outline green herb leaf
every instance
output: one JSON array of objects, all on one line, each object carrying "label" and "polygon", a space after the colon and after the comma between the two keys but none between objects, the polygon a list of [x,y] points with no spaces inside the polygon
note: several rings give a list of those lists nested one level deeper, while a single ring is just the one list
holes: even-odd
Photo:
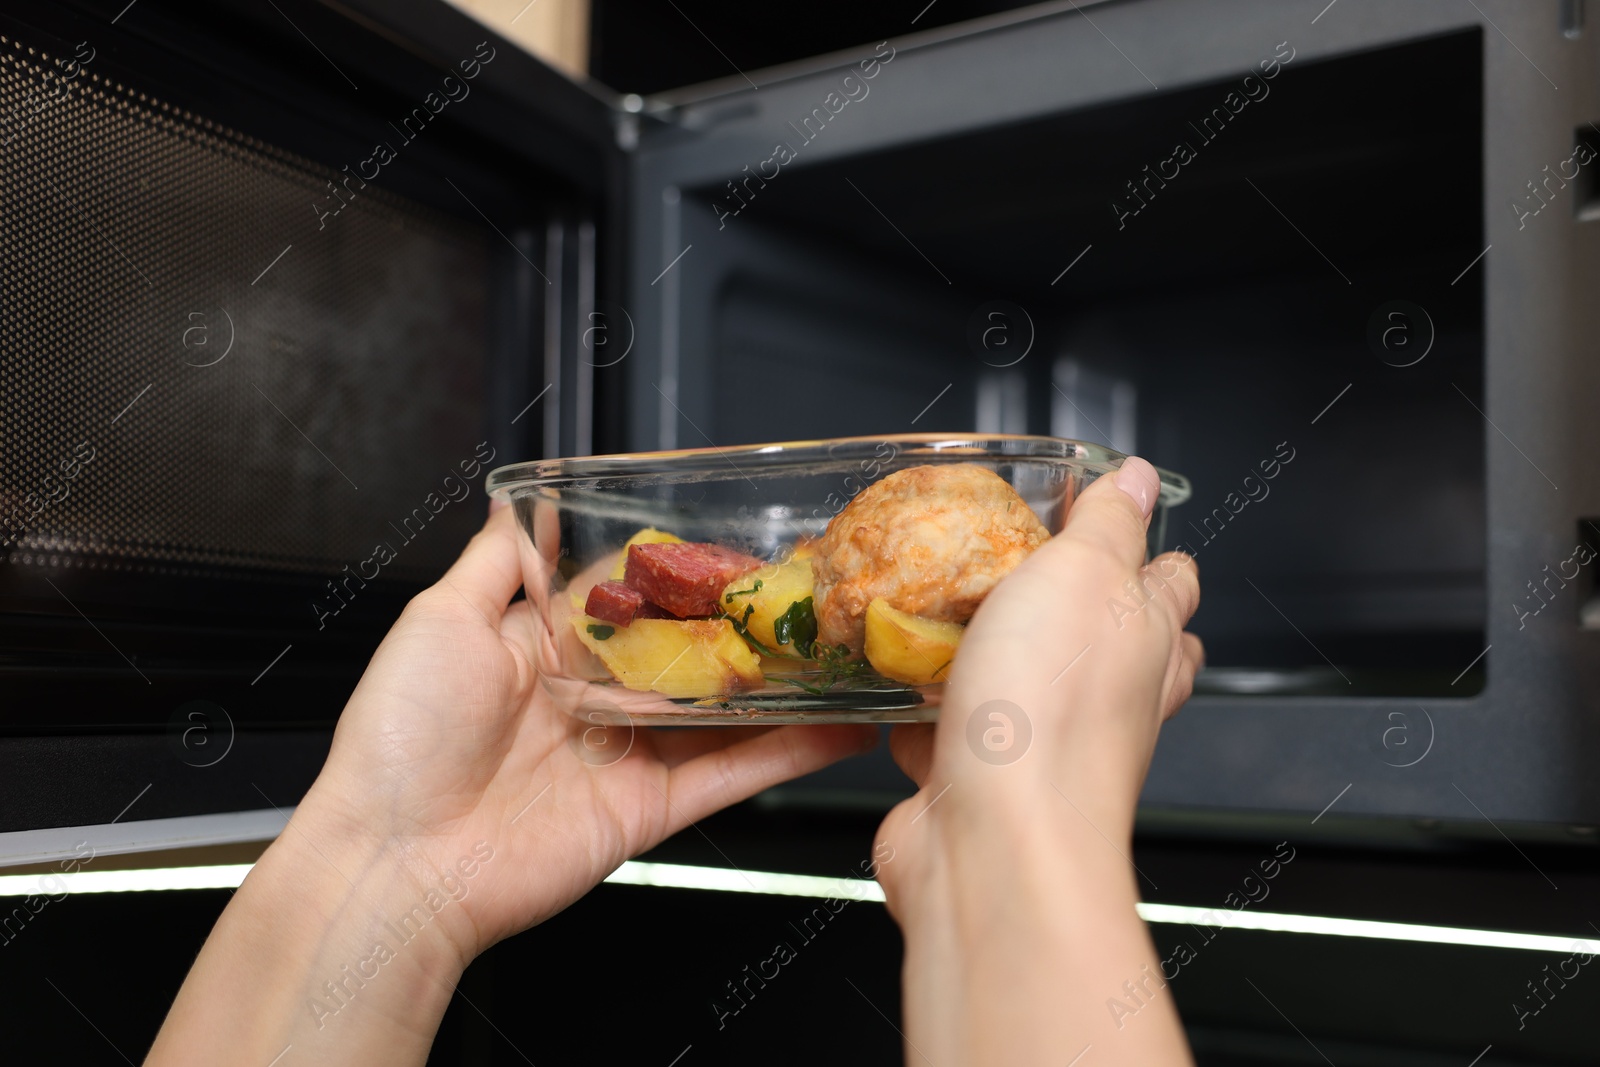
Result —
[{"label": "green herb leaf", "polygon": [[[813,684],[794,678],[779,678],[775,680],[795,687],[815,696],[822,696],[842,681],[867,674],[872,668],[865,660],[851,660],[849,647],[843,643],[832,645],[816,642],[813,634],[811,657],[820,669],[817,673],[817,683]],[[811,616],[814,624],[814,612]]]},{"label": "green herb leaf", "polygon": [[587,624],[586,631],[598,640],[603,641],[609,639],[615,632],[615,627],[611,625],[601,624]]},{"label": "green herb leaf", "polygon": [[742,618],[737,618],[724,612],[721,616],[729,621],[738,635],[743,638],[748,645],[760,654],[771,657],[779,656],[781,654],[768,648],[748,632],[748,620],[755,609],[753,605],[747,603]]},{"label": "green herb leaf", "polygon": [[779,645],[790,645],[802,656],[810,657],[818,630],[812,597],[808,597],[793,603],[774,621],[774,635]]},{"label": "green herb leaf", "polygon": [[743,590],[733,590],[725,594],[724,601],[726,603],[731,604],[736,596],[751,594],[760,592],[763,586],[763,580],[758,578],[754,582],[751,588]]},{"label": "green herb leaf", "polygon": [[851,660],[849,647],[842,643],[831,645],[813,642],[812,656],[821,669],[821,677],[817,687],[801,685],[806,690],[820,695],[844,680],[862,675],[871,669],[866,660]]}]

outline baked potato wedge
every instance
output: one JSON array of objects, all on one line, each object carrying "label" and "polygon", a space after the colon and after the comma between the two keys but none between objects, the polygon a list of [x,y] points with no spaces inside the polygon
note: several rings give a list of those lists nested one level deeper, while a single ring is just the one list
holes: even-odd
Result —
[{"label": "baked potato wedge", "polygon": [[730,582],[724,589],[719,604],[720,610],[743,624],[752,638],[773,652],[788,656],[808,656],[815,633],[814,613],[809,602],[813,594],[813,569],[809,557],[777,565],[770,565]]},{"label": "baked potato wedge", "polygon": [[758,658],[727,619],[697,620],[636,619],[630,627],[619,627],[580,613],[572,617],[573,628],[582,644],[598,656],[608,671],[628,689],[657,692],[669,697],[706,698],[762,687],[764,680]]},{"label": "baked potato wedge", "polygon": [[865,656],[873,668],[885,677],[911,685],[926,685],[947,681],[949,670],[965,628],[958,623],[926,619],[897,610],[881,597],[869,602],[865,617]]}]

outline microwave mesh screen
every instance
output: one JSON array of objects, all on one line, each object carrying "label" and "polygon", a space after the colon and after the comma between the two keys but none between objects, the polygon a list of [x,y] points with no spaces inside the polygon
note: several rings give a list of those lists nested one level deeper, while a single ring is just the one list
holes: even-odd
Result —
[{"label": "microwave mesh screen", "polygon": [[0,36],[0,559],[15,565],[174,571],[228,569],[283,574],[325,572],[371,559],[382,544],[386,575],[413,578],[437,573],[481,518],[482,420],[488,255],[478,230],[351,176],[295,157],[106,77],[85,45],[77,56],[52,55]]}]

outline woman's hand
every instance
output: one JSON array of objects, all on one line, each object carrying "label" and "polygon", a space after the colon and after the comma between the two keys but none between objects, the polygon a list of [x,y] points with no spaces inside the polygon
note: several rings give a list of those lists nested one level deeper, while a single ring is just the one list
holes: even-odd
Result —
[{"label": "woman's hand", "polygon": [[395,860],[424,886],[484,841],[495,854],[472,881],[451,930],[464,962],[498,940],[540,922],[575,901],[622,863],[695,821],[771,786],[872,747],[878,737],[874,727],[668,730],[597,729],[555,711],[533,668],[537,631],[528,600],[511,603],[525,576],[542,574],[541,562],[504,508],[494,515],[440,582],[413,600],[379,648],[341,718],[327,765],[300,810],[330,836],[383,842]]},{"label": "woman's hand", "polygon": [[341,716],[327,764],[287,827],[239,890],[196,963],[148,1062],[270,1062],[288,1045],[283,1062],[421,1063],[464,965],[489,945],[561,911],[623,862],[697,820],[770,786],[872,747],[877,731],[864,726],[599,732],[558,711],[536,674],[538,632],[527,600],[511,603],[527,574],[531,590],[549,573],[505,508],[491,518],[440,582],[414,599],[382,643]]},{"label": "woman's hand", "polygon": [[[1197,638],[1183,631],[1200,600],[1196,567],[1189,557],[1171,552],[1145,564],[1146,529],[1160,483],[1153,467],[1141,459],[1129,459],[1117,473],[1100,478],[1075,501],[1063,531],[1032,555],[987,598],[963,637],[937,725],[898,727],[891,742],[898,762],[921,788],[884,820],[876,852],[894,856],[878,870],[890,907],[906,933],[905,1018],[909,1062],[925,1057],[936,1063],[1066,1063],[1093,1044],[1093,1063],[1174,1064],[1190,1060],[1147,933],[1133,908],[1139,892],[1129,857],[1135,808],[1161,723],[1187,699],[1204,654]],[[1136,1020],[1107,1010],[1111,997],[1128,1002],[1124,981],[1140,991]]]}]

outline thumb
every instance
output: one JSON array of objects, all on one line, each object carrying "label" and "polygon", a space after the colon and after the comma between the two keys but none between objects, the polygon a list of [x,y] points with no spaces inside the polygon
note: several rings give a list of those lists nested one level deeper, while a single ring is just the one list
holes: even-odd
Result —
[{"label": "thumb", "polygon": [[1095,549],[1114,558],[1130,572],[1144,564],[1146,552],[1146,533],[1160,490],[1160,475],[1149,462],[1139,457],[1127,457],[1116,471],[1100,477],[1080,494],[1069,510],[1065,525],[1055,540]]}]

